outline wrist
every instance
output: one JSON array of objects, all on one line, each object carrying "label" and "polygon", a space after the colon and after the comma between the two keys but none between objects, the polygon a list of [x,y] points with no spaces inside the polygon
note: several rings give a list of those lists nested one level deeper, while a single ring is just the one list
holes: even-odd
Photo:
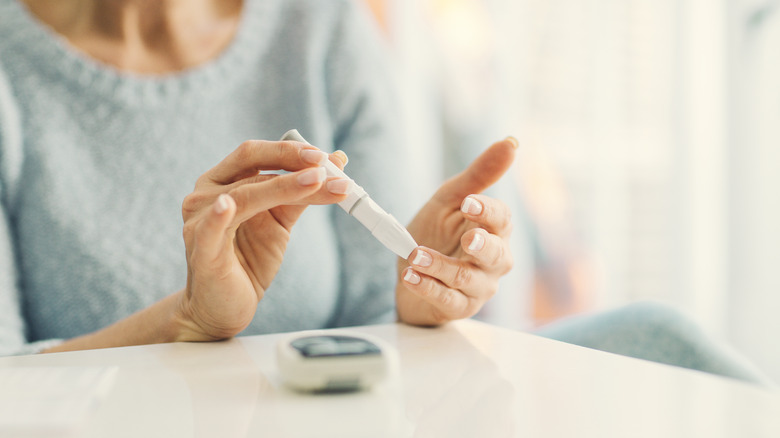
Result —
[{"label": "wrist", "polygon": [[398,311],[398,318],[399,322],[410,325],[422,327],[437,327],[447,323],[450,319],[443,319],[437,318],[429,314],[423,314],[419,312],[406,312]]},{"label": "wrist", "polygon": [[212,340],[205,337],[199,327],[194,321],[189,300],[185,288],[176,293],[171,295],[172,303],[169,334],[172,342],[196,342]]},{"label": "wrist", "polygon": [[170,296],[174,299],[170,328],[171,342],[209,342],[227,339],[236,334],[232,331],[207,330],[208,326],[199,323],[201,321],[185,288]]},{"label": "wrist", "polygon": [[161,305],[158,315],[160,318],[160,324],[157,328],[158,338],[151,343],[161,343],[180,342],[188,340],[183,337],[187,333],[188,321],[184,313],[185,290],[180,290],[164,298],[156,304]]},{"label": "wrist", "polygon": [[397,317],[400,322],[411,325],[425,327],[434,327],[442,325],[450,320],[434,307],[415,296],[410,292],[399,285],[396,291],[396,307]]}]

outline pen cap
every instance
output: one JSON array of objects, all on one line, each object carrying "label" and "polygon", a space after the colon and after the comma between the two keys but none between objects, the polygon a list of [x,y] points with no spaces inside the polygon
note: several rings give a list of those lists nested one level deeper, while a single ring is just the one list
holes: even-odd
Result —
[{"label": "pen cap", "polygon": [[418,245],[407,229],[390,214],[386,214],[385,220],[380,221],[374,230],[372,230],[372,235],[387,248],[400,257],[407,260],[411,254]]},{"label": "pen cap", "polygon": [[385,246],[401,258],[407,259],[411,253],[418,245],[408,231],[391,215],[386,212],[370,198],[366,197],[355,205],[350,214],[363,224],[367,229],[371,231],[372,235]]}]

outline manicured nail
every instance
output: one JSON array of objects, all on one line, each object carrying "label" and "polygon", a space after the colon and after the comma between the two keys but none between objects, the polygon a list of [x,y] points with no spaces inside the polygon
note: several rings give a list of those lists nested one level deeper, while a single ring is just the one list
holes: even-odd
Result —
[{"label": "manicured nail", "polygon": [[336,179],[328,181],[326,185],[327,189],[330,193],[341,195],[349,193],[352,185],[351,181],[347,179]]},{"label": "manicured nail", "polygon": [[430,254],[422,250],[418,250],[412,264],[422,267],[429,267],[432,263],[432,258]]},{"label": "manicured nail", "polygon": [[305,171],[298,175],[297,180],[300,185],[307,186],[312,185],[323,182],[326,177],[326,171],[324,167],[317,167],[319,168],[310,169]]},{"label": "manicured nail", "polygon": [[469,245],[467,250],[475,252],[480,251],[484,247],[485,241],[484,237],[480,232],[476,232]]},{"label": "manicured nail", "polygon": [[339,160],[343,163],[344,167],[349,161],[348,157],[345,152],[341,151],[342,150],[338,150],[333,153],[333,154],[339,158]]},{"label": "manicured nail", "polygon": [[516,138],[512,136],[508,136],[505,140],[506,140],[510,141],[513,145],[514,149],[517,149],[519,146],[519,142]]},{"label": "manicured nail", "polygon": [[411,284],[417,285],[421,282],[421,278],[414,270],[410,269],[408,269],[405,274],[403,280]]},{"label": "manicured nail", "polygon": [[328,157],[326,153],[318,150],[310,149],[302,149],[300,153],[301,159],[305,162],[312,164],[322,165]]},{"label": "manicured nail", "polygon": [[226,194],[222,194],[218,196],[218,197],[214,205],[214,212],[219,215],[220,215],[229,209],[229,200],[230,196]]},{"label": "manicured nail", "polygon": [[461,212],[475,216],[480,214],[482,212],[483,208],[482,204],[474,198],[469,196],[470,197],[466,197],[462,204],[461,208]]}]

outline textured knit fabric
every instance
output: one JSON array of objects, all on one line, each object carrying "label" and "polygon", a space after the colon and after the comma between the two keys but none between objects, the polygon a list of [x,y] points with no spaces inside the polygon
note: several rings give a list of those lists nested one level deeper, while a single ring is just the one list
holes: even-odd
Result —
[{"label": "textured knit fabric", "polygon": [[776,388],[776,384],[764,373],[740,354],[727,345],[712,338],[683,314],[667,306],[652,302],[638,302],[618,309],[597,314],[569,317],[537,330],[536,334],[576,345],[622,355],[705,372]]},{"label": "textured knit fabric", "polygon": [[[182,234],[181,201],[192,191],[196,179],[247,139],[275,139],[295,127],[312,143],[328,152],[342,148],[351,159],[346,171],[387,210],[406,222],[410,215],[396,194],[405,192],[392,117],[396,114],[381,43],[364,12],[347,0],[247,0],[238,32],[228,49],[213,62],[176,74],[158,76],[123,73],[82,55],[38,21],[16,0],[0,0],[0,305],[0,355],[33,352],[64,339],[98,330],[184,287],[187,271]],[[394,315],[395,258],[350,217],[335,206],[311,206],[294,228],[284,261],[245,335],[390,321]]]}]

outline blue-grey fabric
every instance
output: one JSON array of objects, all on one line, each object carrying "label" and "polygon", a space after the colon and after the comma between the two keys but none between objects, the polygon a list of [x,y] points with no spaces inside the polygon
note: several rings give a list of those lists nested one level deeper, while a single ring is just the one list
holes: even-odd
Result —
[{"label": "blue-grey fabric", "polygon": [[[363,9],[348,0],[247,0],[237,35],[224,54],[210,63],[176,74],[153,76],[121,72],[78,53],[61,38],[32,17],[16,0],[0,0],[0,295],[0,355],[35,352],[58,341],[100,329],[184,287],[187,272],[182,234],[181,201],[193,189],[196,179],[247,139],[275,139],[295,127],[311,142],[327,152],[342,148],[351,159],[346,171],[387,210],[405,222],[410,216],[399,194],[409,191],[401,174],[403,156],[394,153],[401,143],[393,117],[397,112],[381,40]],[[395,258],[351,218],[335,206],[311,206],[294,227],[285,259],[245,335],[392,321],[394,317]]]},{"label": "blue-grey fabric", "polygon": [[538,329],[536,334],[564,342],[603,351],[701,371],[767,386],[775,385],[767,376],[732,348],[708,335],[690,319],[678,311],[660,303],[650,302],[639,302],[613,310],[596,314],[573,316]]}]

